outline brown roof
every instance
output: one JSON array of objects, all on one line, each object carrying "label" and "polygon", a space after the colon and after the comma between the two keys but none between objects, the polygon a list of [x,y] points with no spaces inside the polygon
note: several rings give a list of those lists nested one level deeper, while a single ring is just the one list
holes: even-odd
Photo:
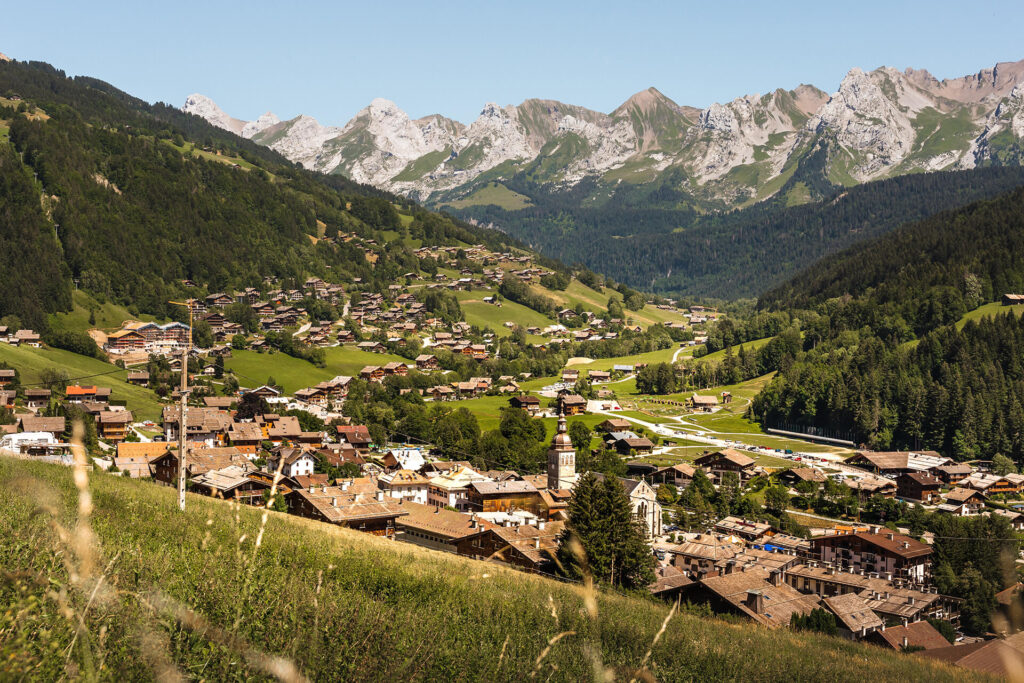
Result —
[{"label": "brown roof", "polygon": [[982,641],[960,646],[949,646],[927,650],[918,654],[922,656],[947,662],[967,669],[1011,678],[1019,677],[1024,659],[1024,645],[1021,641],[1022,634],[1018,633],[1005,639]]},{"label": "brown roof", "polygon": [[132,422],[133,418],[131,411],[123,410],[119,410],[115,411],[103,411],[98,416],[99,422],[102,424],[129,424]]},{"label": "brown roof", "polygon": [[841,545],[844,540],[858,538],[889,553],[908,559],[930,555],[933,551],[930,546],[909,536],[888,531],[881,533],[862,532],[850,534],[844,534],[828,536],[823,536],[812,539],[812,543],[816,546],[838,541]]},{"label": "brown roof", "polygon": [[262,430],[256,423],[250,422],[233,422],[230,427],[228,434],[229,439],[233,441],[262,441],[263,437]]},{"label": "brown roof", "polygon": [[[489,531],[496,535],[509,547],[514,548],[527,559],[536,564],[540,564],[544,562],[557,551],[558,543],[558,538],[564,526],[563,522],[549,522],[544,524],[544,530],[532,525],[522,525],[514,527],[495,526]],[[499,550],[494,554],[501,560],[503,550]]]},{"label": "brown roof", "polygon": [[1019,599],[1019,596],[1024,585],[1018,583],[995,594],[996,601],[1001,605],[1010,605]]},{"label": "brown roof", "polygon": [[962,503],[976,497],[983,501],[985,498],[984,494],[979,491],[971,489],[957,487],[952,489],[947,493],[945,495],[946,500],[951,502]]},{"label": "brown roof", "polygon": [[671,565],[659,567],[655,570],[655,581],[648,586],[648,590],[653,594],[657,595],[661,593],[682,587],[694,583],[682,571]]},{"label": "brown roof", "polygon": [[696,468],[686,463],[679,463],[674,465],[668,466],[660,469],[655,473],[659,475],[672,472],[678,473],[686,477],[692,478],[696,472]]},{"label": "brown roof", "polygon": [[523,475],[520,477],[522,480],[531,484],[538,490],[546,489],[548,480],[546,474],[534,474],[532,475]]},{"label": "brown roof", "polygon": [[281,416],[269,431],[269,437],[274,438],[297,439],[301,433],[301,427],[297,417],[293,416]]},{"label": "brown roof", "polygon": [[117,445],[116,453],[118,458],[143,458],[152,459],[161,455],[171,448],[177,449],[177,443],[169,444],[165,442],[152,442],[140,443],[122,442]]},{"label": "brown roof", "polygon": [[908,468],[909,464],[909,452],[859,452],[845,460],[848,463],[856,464],[858,462],[867,461],[875,467],[881,470],[904,469]]},{"label": "brown roof", "polygon": [[[803,595],[787,584],[781,583],[777,586],[768,581],[769,572],[758,567],[746,571],[705,578],[700,583],[709,590],[729,602],[736,608],[759,623],[772,628],[787,627],[793,614],[806,614],[818,606],[819,598],[814,595]],[[760,612],[755,610],[748,602],[748,597],[754,594],[760,594],[763,599],[763,606]]]},{"label": "brown roof", "polygon": [[473,482],[468,486],[481,495],[497,495],[521,493],[534,493],[538,491],[532,484],[526,481],[516,480],[508,480],[500,482],[482,481]]},{"label": "brown roof", "polygon": [[[193,448],[187,451],[186,468],[189,476],[196,476],[212,470],[222,469],[232,465],[238,465],[252,469],[251,463],[246,456],[233,447],[222,447],[220,448]],[[166,451],[167,455],[177,461],[177,452]]]},{"label": "brown roof", "polygon": [[394,518],[408,514],[397,500],[382,494],[382,500],[377,500],[377,485],[365,478],[351,480],[347,487],[339,486],[315,488],[312,493],[307,489],[297,489],[291,495],[301,496],[329,522],[341,524],[368,520]]},{"label": "brown roof", "polygon": [[871,610],[864,599],[853,593],[848,593],[825,598],[822,601],[825,607],[835,615],[846,629],[854,633],[858,633],[863,629],[874,630],[883,627],[883,622],[880,617]]},{"label": "brown roof", "polygon": [[904,645],[904,639],[906,639],[906,645],[912,647],[919,647],[926,650],[947,648],[951,645],[928,621],[919,621],[907,625],[890,627],[878,632],[878,636],[895,649],[900,650]]},{"label": "brown roof", "polygon": [[939,471],[948,474],[954,475],[959,474],[968,475],[972,473],[973,469],[970,465],[960,463],[958,464],[952,464],[942,465],[932,468],[935,471]]},{"label": "brown roof", "polygon": [[27,432],[40,432],[61,433],[65,431],[65,417],[43,417],[25,416],[20,418],[22,431]]},{"label": "brown roof", "polygon": [[862,532],[855,534],[868,542],[887,551],[901,556],[908,559],[932,554],[932,548],[928,545],[909,536],[893,533],[881,533],[875,534]]},{"label": "brown roof", "polygon": [[910,479],[922,486],[938,487],[942,485],[942,481],[930,474],[923,472],[912,472],[902,475],[902,476]]},{"label": "brown roof", "polygon": [[399,505],[407,514],[396,521],[398,527],[419,530],[455,540],[474,535],[493,526],[492,524],[483,520],[477,520],[474,516],[429,505],[422,504],[407,500],[401,500]]},{"label": "brown roof", "polygon": [[720,459],[727,460],[740,467],[745,468],[753,465],[755,461],[744,453],[734,449],[727,448],[701,457],[695,460],[695,464],[702,465],[705,463],[710,463]]},{"label": "brown roof", "polygon": [[809,467],[797,467],[786,470],[786,471],[803,481],[818,482],[824,482],[826,478],[823,472],[815,468]]},{"label": "brown roof", "polygon": [[[215,433],[219,432],[226,433],[230,427],[231,417],[227,412],[212,408],[198,407],[190,407],[187,411],[187,426],[189,430]],[[163,408],[162,415],[163,424],[173,423],[178,424],[179,406],[175,405],[168,405]]]},{"label": "brown roof", "polygon": [[616,443],[623,442],[631,449],[648,448],[653,448],[655,444],[645,437],[637,437],[633,438],[627,437],[628,438],[619,439]]}]

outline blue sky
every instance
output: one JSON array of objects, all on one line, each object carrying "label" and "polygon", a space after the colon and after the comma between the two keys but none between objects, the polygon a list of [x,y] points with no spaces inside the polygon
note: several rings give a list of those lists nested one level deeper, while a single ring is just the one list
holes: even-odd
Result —
[{"label": "blue sky", "polygon": [[327,124],[342,124],[376,96],[393,100],[414,117],[438,112],[469,123],[487,101],[516,104],[529,97],[553,98],[607,112],[635,92],[653,85],[679,103],[701,107],[747,94],[810,83],[832,93],[851,66],[871,69],[881,65],[926,68],[939,78],[970,74],[997,62],[1024,59],[1024,2],[864,1],[854,3],[794,2],[499,2],[259,2],[108,3],[102,2],[9,2],[0,21],[0,51],[14,58],[45,60],[70,73],[96,76],[146,100],[180,104],[192,91],[207,94],[231,115],[250,120],[269,109],[285,119],[304,112]]}]

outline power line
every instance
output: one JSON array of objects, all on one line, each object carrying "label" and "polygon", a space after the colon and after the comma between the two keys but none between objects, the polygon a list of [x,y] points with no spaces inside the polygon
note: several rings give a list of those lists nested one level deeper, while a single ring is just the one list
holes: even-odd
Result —
[{"label": "power line", "polygon": [[[114,370],[106,372],[74,377],[64,378],[60,378],[61,381],[76,382],[80,380],[116,374],[122,372],[128,372],[127,368],[115,368]],[[52,382],[41,382],[29,383],[20,383],[20,386],[44,386],[48,384],[52,384]]]}]

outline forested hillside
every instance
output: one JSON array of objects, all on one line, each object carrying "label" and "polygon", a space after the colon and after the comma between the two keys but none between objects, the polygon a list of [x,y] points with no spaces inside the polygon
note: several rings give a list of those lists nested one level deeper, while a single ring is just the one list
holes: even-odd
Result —
[{"label": "forested hillside", "polygon": [[818,262],[785,284],[766,293],[759,302],[763,308],[804,308],[835,297],[849,295],[863,300],[868,308],[884,308],[899,314],[918,333],[958,319],[965,313],[984,302],[996,300],[1004,293],[1024,291],[1024,252],[1021,248],[1024,231],[1024,188],[991,200],[944,212],[875,240],[842,252]]},{"label": "forested hillside", "polygon": [[754,401],[751,413],[769,426],[828,430],[878,448],[928,448],[962,460],[1003,454],[1024,463],[1024,323],[1010,313],[954,325],[969,310],[1024,287],[1024,262],[1019,245],[1024,238],[1024,189],[1000,197],[937,215],[820,263],[764,297],[761,305],[791,311],[802,308],[803,348]]},{"label": "forested hillside", "polygon": [[[572,192],[544,195],[531,188],[510,183],[510,189],[530,194],[536,205],[513,211],[494,206],[469,208],[460,213],[500,227],[547,255],[569,263],[579,262],[635,287],[668,293],[719,298],[752,297],[782,282],[819,259],[864,240],[883,235],[901,225],[1024,185],[1024,169],[1018,167],[988,168],[965,171],[909,175],[862,185],[847,190],[830,185],[810,158],[776,197],[741,210],[722,213],[696,213],[685,196],[666,196],[678,192],[667,186],[646,188],[651,192],[643,197],[616,197],[601,206],[579,206],[574,194],[588,191],[582,185]],[[803,191],[824,199],[790,207],[790,200]],[[675,201],[680,208],[667,208],[666,200]]]},{"label": "forested hillside", "polygon": [[[382,244],[379,230],[398,229],[429,244],[482,243],[498,247],[510,242],[503,235],[451,220],[374,189],[300,169],[273,152],[211,126],[203,120],[162,105],[151,106],[94,79],[70,79],[46,64],[0,63],[0,148],[0,185],[4,190],[0,222],[5,248],[0,260],[0,317],[16,314],[24,325],[46,330],[46,314],[69,309],[72,284],[148,314],[173,315],[167,301],[181,295],[186,277],[213,291],[259,285],[265,275],[292,282],[313,275],[331,281],[352,281],[356,276],[378,291],[418,264],[405,242]],[[380,244],[377,263],[372,266],[360,248],[332,238],[340,231],[357,233]],[[401,222],[396,206],[408,215]]]}]

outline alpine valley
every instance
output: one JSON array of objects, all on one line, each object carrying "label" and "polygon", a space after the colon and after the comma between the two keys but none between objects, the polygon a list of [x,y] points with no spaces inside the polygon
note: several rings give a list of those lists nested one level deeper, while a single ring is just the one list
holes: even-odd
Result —
[{"label": "alpine valley", "polygon": [[[853,186],[924,172],[963,171],[995,166],[1020,166],[1024,157],[1024,60],[999,64],[967,76],[939,81],[926,70],[852,69],[832,95],[810,84],[740,98],[702,108],[679,105],[653,87],[635,94],[609,114],[551,100],[529,99],[517,106],[485,105],[477,119],[467,125],[437,114],[414,120],[390,101],[377,98],[342,127],[324,126],[306,115],[282,122],[270,111],[252,122],[233,119],[203,94],[187,97],[183,110],[272,149],[307,168],[345,176],[505,230],[551,256],[600,270],[635,286],[674,293],[723,297],[751,296],[795,273],[798,264],[736,283],[738,264],[717,258],[711,272],[696,268],[672,250],[689,252],[708,242],[711,223],[720,234],[723,213],[765,202],[778,220],[792,207],[821,202],[825,208]],[[847,225],[831,238],[814,236],[802,264],[930,212],[916,203],[905,214],[899,201],[888,223],[865,233]],[[969,177],[970,196],[957,196],[957,201],[988,197],[1011,186],[1015,181],[987,190]],[[642,252],[649,247],[655,255],[639,270],[634,252],[619,267],[614,253],[625,248]],[[947,209],[945,183],[933,184],[924,204]],[[734,244],[730,251],[746,260],[750,250]],[[732,216],[726,234],[743,238]],[[644,247],[644,234],[656,234],[657,242]],[[764,227],[759,236],[780,237]],[[805,242],[806,234],[788,235]]]}]

